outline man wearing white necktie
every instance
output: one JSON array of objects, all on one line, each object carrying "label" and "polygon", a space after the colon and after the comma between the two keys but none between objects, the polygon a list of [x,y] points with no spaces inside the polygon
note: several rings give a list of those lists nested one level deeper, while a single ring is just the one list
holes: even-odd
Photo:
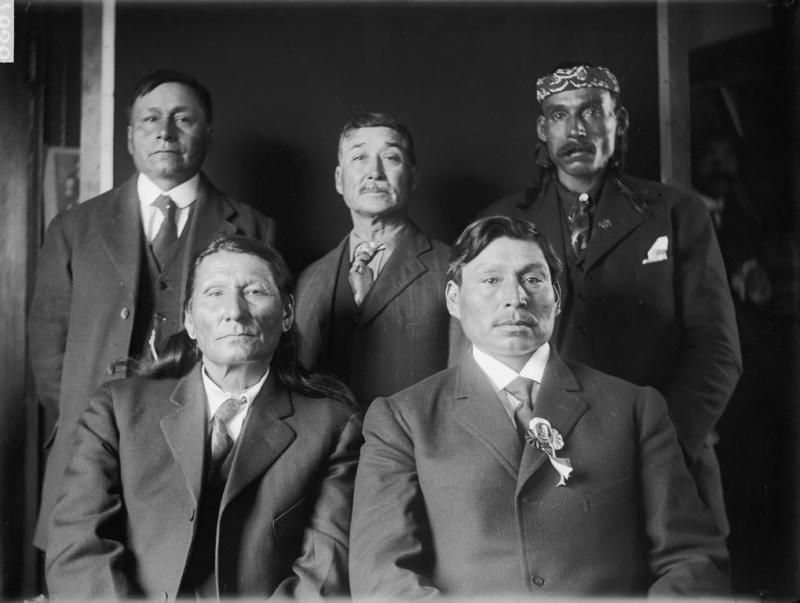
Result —
[{"label": "man wearing white necktie", "polygon": [[410,131],[400,122],[385,114],[370,113],[356,116],[343,127],[339,140],[338,161],[334,176],[336,189],[350,212],[353,228],[337,247],[305,269],[297,280],[297,322],[301,335],[301,359],[306,367],[336,374],[350,386],[360,405],[365,409],[376,396],[391,394],[447,366],[451,325],[458,335],[457,324],[451,324],[441,293],[446,281],[448,247],[424,234],[408,217],[408,209],[417,179],[416,152]]},{"label": "man wearing white necktie", "polygon": [[447,308],[459,321],[471,346],[462,362],[392,396],[375,400],[365,415],[363,446],[357,473],[350,543],[351,590],[354,596],[414,598],[439,594],[459,596],[540,595],[546,597],[565,596],[726,595],[730,584],[722,569],[728,558],[724,540],[709,510],[703,506],[687,469],[663,398],[652,388],[633,385],[580,364],[563,361],[548,343],[560,308],[559,273],[564,265],[533,224],[517,218],[487,217],[468,226],[453,246],[446,290]]},{"label": "man wearing white necktie", "polygon": [[61,483],[77,421],[95,388],[104,381],[129,375],[129,359],[152,359],[168,336],[181,328],[183,295],[190,260],[218,233],[239,233],[274,243],[276,232],[275,221],[246,204],[233,200],[215,187],[201,171],[211,140],[213,115],[211,95],[205,87],[186,73],[161,69],[144,77],[138,84],[128,111],[127,146],[137,171],[126,183],[57,215],[50,223],[38,261],[36,282],[29,320],[29,347],[37,394],[44,411],[45,433],[50,433],[40,512],[34,542],[40,549],[46,546],[46,526]]}]

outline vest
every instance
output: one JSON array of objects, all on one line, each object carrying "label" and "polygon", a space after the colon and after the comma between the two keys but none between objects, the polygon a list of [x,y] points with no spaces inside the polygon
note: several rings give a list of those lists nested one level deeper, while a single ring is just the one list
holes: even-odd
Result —
[{"label": "vest", "polygon": [[170,258],[160,272],[151,247],[142,234],[141,240],[142,256],[141,268],[133,334],[131,341],[130,355],[145,360],[153,360],[150,341],[155,333],[153,343],[158,351],[168,337],[181,329],[183,325],[183,312],[181,301],[183,292],[185,256],[188,252],[187,241],[195,216],[194,208],[196,204],[192,204],[189,217]]},{"label": "vest", "polygon": [[351,375],[353,368],[353,361],[355,336],[361,311],[355,302],[348,277],[350,252],[349,243],[345,248],[339,267],[333,295],[333,309],[330,326],[330,335],[328,339],[328,347],[325,353],[325,368],[347,383],[352,383]]}]

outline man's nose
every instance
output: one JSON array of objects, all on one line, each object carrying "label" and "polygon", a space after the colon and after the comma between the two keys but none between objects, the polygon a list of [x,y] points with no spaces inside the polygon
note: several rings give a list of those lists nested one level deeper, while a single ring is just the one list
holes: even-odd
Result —
[{"label": "man's nose", "polygon": [[368,175],[375,178],[384,178],[385,172],[382,159],[377,155],[370,158],[367,166],[368,170]]},{"label": "man's nose", "polygon": [[502,293],[504,302],[506,306],[513,307],[522,307],[527,305],[528,298],[528,294],[524,287],[517,280],[509,280],[504,283]]},{"label": "man's nose", "polygon": [[576,137],[585,135],[586,131],[585,125],[580,115],[574,115],[568,118],[568,135]]},{"label": "man's nose", "polygon": [[238,320],[247,313],[247,304],[244,296],[240,293],[230,293],[225,296],[223,302],[223,315],[225,319],[232,320]]},{"label": "man's nose", "polygon": [[171,140],[175,138],[175,125],[171,119],[164,119],[159,125],[158,134],[158,138],[164,140]]}]

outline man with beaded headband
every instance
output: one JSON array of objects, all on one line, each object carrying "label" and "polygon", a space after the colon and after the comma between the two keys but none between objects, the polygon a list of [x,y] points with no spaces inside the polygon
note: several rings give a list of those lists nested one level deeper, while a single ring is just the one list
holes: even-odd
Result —
[{"label": "man with beaded headband", "polygon": [[582,61],[561,64],[537,80],[537,98],[542,110],[537,122],[538,146],[536,160],[540,175],[528,190],[499,200],[482,213],[524,217],[534,222],[565,260],[565,269],[559,279],[562,292],[562,309],[551,340],[563,356],[641,385],[655,386],[665,397],[687,462],[704,502],[711,508],[722,530],[728,531],[718,464],[713,448],[716,436],[713,428],[723,412],[741,374],[741,356],[733,306],[723,262],[708,211],[699,199],[673,187],[624,175],[623,159],[629,116],[621,101],[619,80],[608,68]]}]

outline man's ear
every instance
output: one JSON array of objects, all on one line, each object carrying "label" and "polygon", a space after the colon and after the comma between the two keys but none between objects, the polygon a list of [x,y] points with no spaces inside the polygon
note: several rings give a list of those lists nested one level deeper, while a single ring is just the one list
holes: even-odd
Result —
[{"label": "man's ear", "polygon": [[537,119],[537,135],[538,139],[542,142],[546,142],[547,140],[545,130],[545,117],[541,114]]},{"label": "man's ear", "polygon": [[334,172],[335,186],[337,192],[341,195],[343,195],[342,176],[342,170],[340,165],[337,165]]},{"label": "man's ear", "polygon": [[187,308],[184,319],[184,327],[188,335],[192,340],[196,340],[196,333],[191,315]]},{"label": "man's ear", "polygon": [[561,295],[560,284],[557,280],[553,282],[554,295],[556,308],[556,315],[559,315],[561,311]]},{"label": "man's ear", "polygon": [[133,153],[133,145],[132,143],[133,129],[131,125],[128,125],[126,130],[127,132],[127,150],[132,157]]},{"label": "man's ear", "polygon": [[626,133],[629,126],[629,115],[626,108],[623,106],[619,106],[616,111],[617,127],[617,135],[620,136],[624,135]]},{"label": "man's ear", "polygon": [[287,302],[284,307],[283,314],[282,324],[282,328],[283,332],[288,332],[292,325],[294,320],[294,299],[292,295],[289,295]]},{"label": "man's ear", "polygon": [[460,288],[454,281],[450,280],[446,285],[445,295],[447,308],[450,315],[460,320],[460,314],[458,301]]}]

